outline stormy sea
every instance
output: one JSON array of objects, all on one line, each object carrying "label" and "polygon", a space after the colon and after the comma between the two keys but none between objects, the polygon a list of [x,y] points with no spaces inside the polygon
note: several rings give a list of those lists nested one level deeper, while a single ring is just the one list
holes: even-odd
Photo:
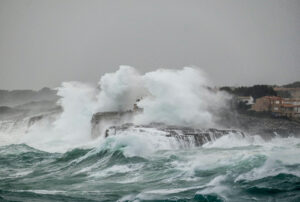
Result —
[{"label": "stormy sea", "polygon": [[0,201],[183,201],[300,201],[300,134],[292,130],[258,130],[255,125],[246,122],[239,127],[241,120],[230,107],[230,95],[215,89],[200,69],[187,67],[176,70],[161,69],[143,74],[137,72],[134,67],[122,66],[116,72],[104,74],[96,85],[77,82],[65,82],[57,89],[43,89],[34,95],[27,96],[19,92],[19,98],[6,96],[0,109]]}]

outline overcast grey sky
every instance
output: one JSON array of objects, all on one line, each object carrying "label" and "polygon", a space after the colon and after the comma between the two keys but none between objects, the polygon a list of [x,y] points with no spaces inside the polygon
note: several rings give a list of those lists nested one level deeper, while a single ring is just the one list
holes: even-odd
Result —
[{"label": "overcast grey sky", "polygon": [[249,85],[257,83],[278,84],[288,83],[300,79],[300,0],[294,0],[285,1],[279,0],[247,0],[226,1],[174,0],[124,0],[120,1],[106,0],[93,1],[89,0],[76,1],[72,0],[0,0],[0,89],[18,89],[31,88],[38,89],[44,86],[57,87],[63,81],[77,80],[93,83],[97,82],[103,73],[114,71],[122,64],[134,66],[141,72],[149,71],[159,68],[177,68],[193,65],[203,68],[215,85]]}]

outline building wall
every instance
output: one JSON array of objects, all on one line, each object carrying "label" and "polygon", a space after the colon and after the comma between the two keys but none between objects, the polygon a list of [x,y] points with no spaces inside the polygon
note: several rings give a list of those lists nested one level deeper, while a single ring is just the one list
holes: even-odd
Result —
[{"label": "building wall", "polygon": [[254,105],[252,105],[252,110],[260,112],[265,111],[277,112],[280,111],[280,107],[282,104],[282,98],[273,96],[266,96],[256,99],[256,101]]},{"label": "building wall", "polygon": [[269,106],[270,108],[269,104],[270,105],[268,100],[265,98],[264,97],[256,99],[255,105],[254,103],[252,106],[252,110],[259,112],[268,111],[269,111]]},{"label": "building wall", "polygon": [[277,116],[296,117],[296,118],[300,117],[300,99],[294,99],[296,98],[290,99],[285,99],[280,97],[272,96],[263,96],[265,97],[258,98],[255,103],[256,104],[252,105],[252,110],[259,112],[264,112],[262,111],[271,112]]}]

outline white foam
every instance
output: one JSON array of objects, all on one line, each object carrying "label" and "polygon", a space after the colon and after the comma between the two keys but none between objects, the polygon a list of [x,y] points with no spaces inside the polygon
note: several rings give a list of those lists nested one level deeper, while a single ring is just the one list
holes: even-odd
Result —
[{"label": "white foam", "polygon": [[222,182],[225,181],[227,176],[220,175],[212,179],[206,186],[206,188],[196,192],[198,193],[196,194],[218,194],[218,195],[223,197],[223,198],[227,199],[226,196],[226,192],[230,191],[230,189],[224,185],[222,185]]},{"label": "white foam", "polygon": [[137,72],[135,68],[128,66],[120,66],[119,70],[113,73],[107,73],[102,76],[99,83],[100,92],[97,96],[98,102],[97,111],[124,111],[132,109],[134,104],[136,100],[146,95],[146,89],[144,88],[143,81],[141,75]]},{"label": "white foam", "polygon": [[243,147],[247,146],[260,145],[265,143],[265,142],[260,136],[256,135],[247,135],[245,136],[241,134],[237,133],[231,133],[227,135],[225,135],[213,141],[208,142],[202,146],[205,148],[224,148]]},{"label": "white foam", "polygon": [[129,164],[127,165],[113,165],[113,166],[103,170],[100,171],[102,172],[95,172],[90,174],[89,177],[90,178],[99,178],[106,177],[117,174],[123,173],[127,173],[135,171],[142,167],[142,165],[138,164]]},{"label": "white foam", "polygon": [[174,145],[175,141],[171,141],[172,138],[166,137],[166,133],[162,131],[152,128],[134,128],[123,131],[119,131],[115,136],[111,136],[105,139],[105,140],[98,149],[122,150],[127,157],[138,156],[146,157],[152,154],[157,151],[162,150],[166,150],[175,149],[181,147],[178,145]]},{"label": "white foam", "polygon": [[[57,116],[55,120],[47,121],[42,120],[31,126],[27,124],[15,125],[11,126],[6,124],[7,128],[0,127],[2,144],[21,143],[25,143],[36,148],[52,152],[58,151],[63,152],[76,147],[82,147],[88,145],[93,145],[96,141],[91,136],[91,119],[93,114],[97,112],[114,111],[123,111],[132,109],[137,99],[142,98],[138,105],[144,109],[143,113],[134,118],[135,123],[163,122],[168,124],[185,125],[190,125],[199,127],[206,126],[204,127],[212,126],[214,122],[214,118],[212,112],[225,104],[225,96],[221,93],[215,93],[207,89],[207,81],[202,72],[198,69],[185,67],[184,69],[174,70],[162,69],[141,75],[133,67],[125,66],[120,66],[119,70],[113,73],[104,74],[101,78],[98,87],[91,86],[80,82],[63,82],[61,87],[58,88],[58,94],[61,98],[58,103],[63,109],[62,113]],[[11,132],[11,127],[20,129],[15,137]],[[129,145],[130,137],[120,137],[120,141],[126,141],[127,138]],[[140,149],[136,149],[142,151],[142,148],[149,151],[153,149],[144,145]],[[138,152],[128,150],[128,154]],[[144,137],[146,140],[151,142],[151,138]],[[141,139],[138,144],[143,144]],[[139,137],[135,137],[139,142]]]},{"label": "white foam", "polygon": [[176,70],[161,69],[147,73],[143,77],[145,87],[149,92],[151,94],[143,98],[138,104],[140,107],[144,109],[144,113],[137,116],[135,120],[142,123],[157,122],[163,122],[169,124],[203,127],[209,127],[214,125],[214,118],[212,114],[212,109],[216,110],[225,105],[225,95],[220,92],[216,93],[213,92],[206,87],[207,81],[202,72],[198,69],[188,67],[182,68],[184,69]]}]

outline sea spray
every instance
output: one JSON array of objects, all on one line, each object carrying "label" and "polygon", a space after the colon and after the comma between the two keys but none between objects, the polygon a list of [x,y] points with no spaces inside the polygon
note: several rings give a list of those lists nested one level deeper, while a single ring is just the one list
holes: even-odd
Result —
[{"label": "sea spray", "polygon": [[90,135],[91,122],[90,120],[95,110],[96,104],[96,100],[95,96],[96,92],[95,88],[79,82],[64,82],[61,87],[57,88],[58,94],[61,98],[58,103],[62,108],[62,112],[51,116],[44,115],[41,120],[36,122],[29,126],[25,134],[18,134],[22,137],[19,143],[25,143],[36,148],[51,152],[55,151],[62,152],[76,147],[88,145],[92,144],[92,139]]},{"label": "sea spray", "polygon": [[[65,82],[57,91],[61,98],[59,104],[63,110],[43,115],[32,122],[30,117],[12,122],[1,122],[0,144],[7,146],[0,146],[0,201],[168,201],[299,201],[300,165],[300,145],[299,138],[291,137],[286,138],[276,137],[268,141],[252,134],[232,133],[216,138],[200,147],[183,147],[173,138],[149,123],[154,122],[206,128],[215,124],[216,112],[226,103],[226,96],[209,89],[201,71],[191,68],[185,68],[177,70],[158,70],[141,75],[133,67],[121,67],[117,72],[104,75],[101,79],[98,88],[78,82]],[[147,127],[138,126],[104,138],[104,134],[97,139],[91,138],[91,119],[94,113],[114,110],[125,111],[132,108],[137,99],[142,99],[137,104],[145,111],[134,118],[135,123],[145,123]]]},{"label": "sea spray", "polygon": [[215,126],[213,112],[225,106],[226,100],[226,95],[221,92],[214,92],[207,87],[207,81],[203,73],[198,69],[187,67],[185,68],[178,70],[161,69],[151,72],[146,73],[143,77],[144,84],[149,93],[147,97],[146,95],[138,104],[138,106],[144,109],[144,112],[136,117],[135,121],[139,123],[164,122],[162,123],[186,126],[191,126],[200,128],[202,127],[206,128]]},{"label": "sea spray", "polygon": [[91,118],[96,108],[96,96],[95,98],[96,89],[86,84],[81,83],[77,82],[64,82],[61,87],[58,88],[58,94],[61,98],[58,104],[64,109],[60,116],[53,124],[54,130],[62,134],[62,136],[71,136],[70,139],[74,140],[83,141],[85,139],[90,137]]},{"label": "sea spray", "polygon": [[215,92],[208,88],[208,82],[203,73],[200,69],[187,67],[177,70],[165,69],[161,69],[141,75],[133,67],[127,66],[120,66],[120,69],[113,73],[104,74],[101,78],[99,84],[100,91],[97,97],[97,111],[103,112],[110,111],[124,111],[132,109],[134,104],[137,104],[144,112],[135,117],[134,123],[148,124],[152,122],[161,122],[170,124],[199,127],[206,127],[214,126],[214,117],[213,113],[225,106],[228,96],[220,92]]},{"label": "sea spray", "polygon": [[[137,114],[134,118],[126,121],[136,124],[148,124],[154,122],[161,122],[168,124],[206,128],[215,126],[215,112],[226,105],[226,96],[220,92],[215,92],[207,87],[207,81],[203,73],[200,69],[186,67],[182,69],[173,70],[167,69],[161,69],[143,74],[140,74],[135,68],[128,66],[120,66],[120,69],[113,73],[104,74],[101,78],[97,87],[92,86],[79,82],[63,82],[61,87],[57,88],[60,98],[58,104],[62,109],[61,113],[56,115],[55,120],[47,120],[46,116],[42,119],[46,124],[41,125],[37,122],[27,128],[22,134],[18,134],[20,137],[16,143],[25,143],[40,149],[51,151],[64,151],[78,146],[89,145],[93,142],[98,145],[100,140],[92,138],[91,131],[91,121],[93,114],[99,112],[122,111],[132,110],[134,105],[136,104],[143,109],[143,113]],[[109,123],[104,125],[100,131],[102,133],[111,125]],[[97,136],[103,137],[103,134],[98,134]]]},{"label": "sea spray", "polygon": [[119,70],[113,73],[107,73],[102,76],[99,82],[99,86],[100,90],[99,94],[97,96],[98,102],[97,111],[122,111],[131,110],[138,99],[147,95],[147,91],[144,86],[143,78],[137,71],[135,68],[128,66],[120,66]]}]

